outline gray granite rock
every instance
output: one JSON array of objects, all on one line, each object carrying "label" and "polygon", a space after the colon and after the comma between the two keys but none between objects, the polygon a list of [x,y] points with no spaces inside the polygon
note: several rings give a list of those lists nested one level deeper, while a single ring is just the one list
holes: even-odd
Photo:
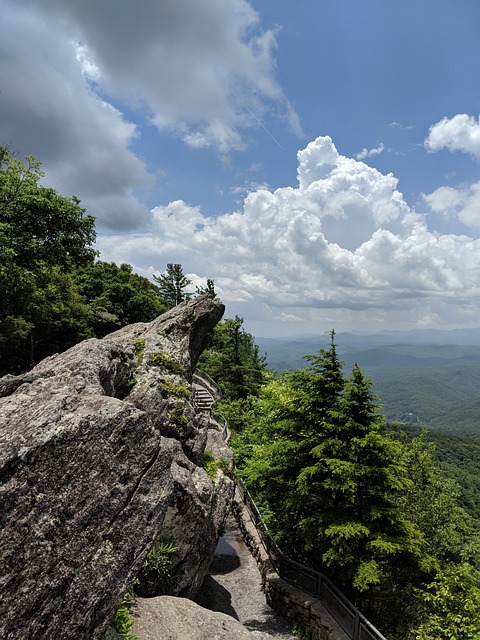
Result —
[{"label": "gray granite rock", "polygon": [[[124,594],[136,577],[154,541],[161,536],[175,536],[184,577],[179,587],[183,595],[192,595],[199,586],[213,556],[219,530],[229,506],[233,486],[225,476],[214,485],[200,465],[208,435],[204,416],[197,414],[190,398],[192,371],[209,335],[225,310],[220,301],[204,297],[182,304],[148,324],[132,324],[100,340],[87,340],[64,353],[46,359],[25,375],[0,379],[0,555],[2,569],[0,579],[0,637],[4,640],[94,640],[102,635]],[[162,352],[166,366],[153,356]]]},{"label": "gray granite rock", "polygon": [[167,596],[162,596],[157,598],[145,599],[138,598],[131,609],[136,620],[132,630],[141,640],[270,640],[275,636],[257,631],[248,631],[237,619],[225,614],[208,610],[187,599]]}]

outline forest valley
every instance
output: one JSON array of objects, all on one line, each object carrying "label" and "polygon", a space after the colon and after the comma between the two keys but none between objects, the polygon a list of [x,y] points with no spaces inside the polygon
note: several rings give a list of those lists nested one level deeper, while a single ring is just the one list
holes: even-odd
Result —
[{"label": "forest valley", "polygon": [[[329,331],[330,344],[307,358],[305,368],[276,374],[268,370],[253,337],[244,330],[242,317],[220,321],[212,336],[210,348],[203,354],[198,366],[218,383],[224,395],[216,410],[225,416],[231,429],[237,469],[258,505],[271,532],[285,554],[327,575],[390,640],[471,640],[480,638],[480,500],[460,501],[461,489],[454,477],[455,459],[447,453],[457,446],[455,438],[441,441],[451,468],[442,469],[430,435],[387,424],[370,381],[355,363],[348,376],[338,355],[334,331]],[[189,284],[180,264],[168,264],[166,271],[152,282],[134,273],[130,265],[99,262],[93,246],[96,237],[94,217],[87,214],[76,197],[66,198],[39,184],[42,174],[40,162],[31,156],[20,162],[6,147],[0,149],[0,374],[24,372],[46,356],[60,352],[89,337],[102,337],[125,324],[149,321],[186,298]],[[216,295],[212,279],[197,294]]]}]

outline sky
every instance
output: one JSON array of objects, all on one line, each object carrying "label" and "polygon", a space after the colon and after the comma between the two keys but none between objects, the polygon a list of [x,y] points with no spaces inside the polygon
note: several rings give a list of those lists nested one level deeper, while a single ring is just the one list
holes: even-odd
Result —
[{"label": "sky", "polygon": [[42,163],[44,184],[67,196],[78,195],[87,212],[95,216],[100,260],[130,263],[136,272],[149,278],[165,271],[167,263],[180,263],[195,288],[213,278],[217,294],[226,305],[226,317],[242,316],[247,330],[260,338],[342,331],[374,332],[395,329],[480,327],[480,3],[476,0],[321,0],[101,0],[0,0],[0,141],[22,156],[33,153]]}]

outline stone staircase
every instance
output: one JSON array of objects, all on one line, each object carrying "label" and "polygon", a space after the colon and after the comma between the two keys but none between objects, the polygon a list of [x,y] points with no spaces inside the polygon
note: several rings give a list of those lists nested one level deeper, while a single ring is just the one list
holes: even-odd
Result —
[{"label": "stone staircase", "polygon": [[215,402],[215,399],[211,393],[203,386],[197,383],[194,383],[193,387],[194,395],[193,393],[194,401],[195,405],[198,411],[205,412],[210,412],[211,408]]}]

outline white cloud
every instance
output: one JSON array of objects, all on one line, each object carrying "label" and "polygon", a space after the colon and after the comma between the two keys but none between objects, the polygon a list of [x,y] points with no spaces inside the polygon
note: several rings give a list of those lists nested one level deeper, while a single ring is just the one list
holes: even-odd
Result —
[{"label": "white cloud", "polygon": [[356,160],[362,160],[367,158],[370,157],[381,154],[385,149],[385,144],[381,143],[375,148],[373,148],[369,150],[365,148],[360,152],[355,155]]},{"label": "white cloud", "polygon": [[0,29],[0,75],[2,79],[0,98],[0,144],[11,144],[13,149],[36,155],[42,162],[46,175],[46,183],[65,194],[81,194],[82,204],[98,216],[98,221],[118,229],[132,228],[146,222],[149,212],[133,194],[135,188],[148,186],[151,180],[143,164],[128,148],[136,135],[136,127],[124,118],[119,111],[90,91],[85,78],[85,69],[93,74],[93,68],[88,66],[81,50],[68,38],[54,37],[61,26],[57,20],[48,18],[34,9],[24,10],[17,7],[3,14]]},{"label": "white cloud", "polygon": [[432,211],[439,214],[448,219],[452,218],[456,218],[466,226],[475,229],[480,229],[480,181],[467,187],[457,189],[455,188],[442,186],[430,194],[423,195],[423,198],[427,203]]},{"label": "white cloud", "polygon": [[280,109],[293,130],[300,130],[298,119],[275,78],[274,52],[276,44],[276,31],[261,28],[257,15],[247,0],[178,0],[170,2],[151,0],[133,3],[129,0],[41,0],[2,0],[2,19],[0,23],[0,114],[0,144],[10,144],[22,154],[33,153],[42,161],[47,184],[66,194],[75,193],[96,217],[99,225],[119,230],[144,227],[150,214],[138,198],[138,190],[151,187],[154,182],[143,161],[133,153],[132,146],[140,131],[132,121],[146,119],[162,131],[172,132],[193,147],[211,147],[222,154],[244,147],[244,129],[258,126],[251,113],[260,121],[268,110]]},{"label": "white cloud", "polygon": [[446,147],[451,151],[461,151],[480,159],[480,120],[478,121],[473,117],[466,114],[459,114],[450,119],[446,117],[431,127],[428,136],[425,141],[425,145],[428,150],[432,152],[436,152]]},{"label": "white cloud", "polygon": [[153,122],[161,129],[174,129],[192,146],[213,146],[225,151],[242,146],[240,129],[252,124],[248,108],[259,117],[267,107],[265,99],[282,102],[289,119],[292,111],[274,77],[273,51],[276,45],[275,31],[260,29],[257,15],[246,0],[179,0],[167,3],[151,0],[133,5],[127,0],[76,0],[66,3],[62,0],[47,0],[42,3],[43,10],[57,23],[61,17],[65,33],[82,44],[83,50],[89,51],[89,67],[94,67],[108,93],[147,109]]},{"label": "white cloud", "polygon": [[105,258],[118,260],[127,257],[134,265],[146,269],[150,264],[161,271],[167,262],[182,262],[186,271],[214,279],[218,293],[239,313],[254,314],[260,308],[269,308],[268,322],[274,317],[293,326],[299,317],[304,322],[332,321],[368,324],[374,316],[394,323],[400,320],[416,324],[436,315],[444,320],[477,305],[480,283],[480,240],[430,231],[423,217],[410,209],[397,189],[397,181],[392,174],[384,175],[364,163],[339,155],[330,137],[320,137],[298,153],[298,188],[281,188],[273,192],[263,188],[248,194],[242,210],[214,218],[204,217],[200,209],[179,201],[155,209],[151,233],[128,238],[101,238],[99,245]]}]

